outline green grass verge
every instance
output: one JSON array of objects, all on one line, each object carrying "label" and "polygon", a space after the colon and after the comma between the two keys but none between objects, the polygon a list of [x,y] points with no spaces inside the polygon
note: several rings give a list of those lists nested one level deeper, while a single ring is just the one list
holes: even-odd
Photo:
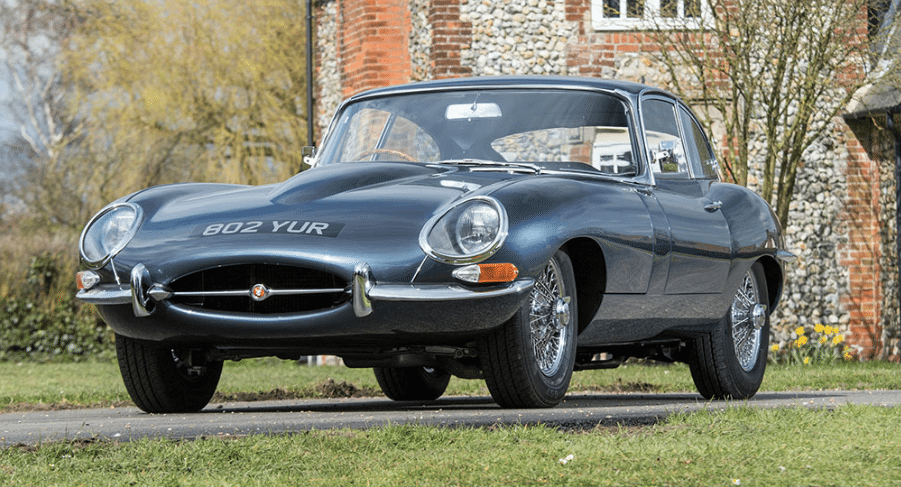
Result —
[{"label": "green grass verge", "polygon": [[[0,362],[0,412],[96,406],[105,407],[131,403],[114,362],[54,363]],[[310,367],[292,362],[272,359],[261,359],[226,363],[215,401],[306,398],[380,395],[379,389],[371,370],[340,367]],[[817,390],[822,389],[901,389],[901,365],[884,362],[854,363],[841,362],[833,364],[795,365],[770,365],[762,387],[764,391]],[[695,392],[687,365],[626,365],[616,369],[577,372],[573,376],[570,392]],[[484,381],[453,378],[448,388],[447,395],[488,395]]]},{"label": "green grass verge", "polygon": [[143,440],[130,443],[55,443],[37,447],[14,447],[0,450],[0,485],[242,485],[405,486],[504,485],[657,486],[802,485],[897,485],[901,480],[901,445],[897,433],[901,418],[901,408],[843,406],[831,411],[816,411],[800,408],[761,410],[738,406],[724,412],[677,415],[655,426],[636,428],[600,428],[587,432],[564,432],[541,426],[486,428],[456,428],[393,426],[360,431],[313,431],[286,435],[189,441]]}]

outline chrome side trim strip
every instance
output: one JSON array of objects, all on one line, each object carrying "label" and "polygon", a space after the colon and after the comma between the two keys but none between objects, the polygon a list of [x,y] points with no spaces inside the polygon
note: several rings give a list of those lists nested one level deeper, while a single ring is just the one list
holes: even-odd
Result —
[{"label": "chrome side trim strip", "polygon": [[779,260],[786,263],[791,263],[797,261],[797,256],[789,251],[783,250],[776,250],[775,258]]},{"label": "chrome side trim strip", "polygon": [[431,301],[455,301],[494,298],[529,291],[534,285],[534,279],[525,279],[511,283],[507,286],[484,291],[470,290],[457,285],[446,285],[442,284],[428,285],[375,285],[368,294],[371,300],[420,302]]},{"label": "chrome side trim strip", "polygon": [[80,290],[75,297],[85,303],[94,304],[110,305],[121,304],[127,304],[131,303],[132,297],[130,285],[111,284],[113,285],[101,285],[89,290]]},{"label": "chrome side trim strip", "polygon": [[377,284],[373,278],[370,266],[363,262],[355,267],[352,288],[352,298],[354,313],[359,317],[365,317],[372,313],[374,301],[438,302],[443,301],[461,301],[496,298],[528,292],[534,285],[534,279],[525,279],[514,282],[500,288],[495,287],[487,290],[477,290],[467,289],[461,286],[452,284],[425,284],[421,285],[407,284]]}]

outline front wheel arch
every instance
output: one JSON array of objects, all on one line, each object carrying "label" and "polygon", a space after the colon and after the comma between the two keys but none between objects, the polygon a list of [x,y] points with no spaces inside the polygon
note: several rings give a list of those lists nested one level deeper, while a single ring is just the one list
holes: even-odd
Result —
[{"label": "front wheel arch", "polygon": [[592,238],[578,238],[569,241],[560,249],[569,256],[572,263],[575,281],[578,306],[578,326],[577,333],[581,333],[590,324],[600,307],[606,287],[607,268],[603,250]]}]

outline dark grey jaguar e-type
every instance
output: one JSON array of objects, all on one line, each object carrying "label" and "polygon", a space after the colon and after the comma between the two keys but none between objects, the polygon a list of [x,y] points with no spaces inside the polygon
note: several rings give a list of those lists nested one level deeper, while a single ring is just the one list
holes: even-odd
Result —
[{"label": "dark grey jaguar e-type", "polygon": [[338,355],[351,367],[372,367],[384,394],[395,400],[432,400],[443,394],[450,377],[484,378],[493,398],[503,407],[551,407],[563,399],[574,370],[615,367],[631,356],[688,363],[698,391],[706,398],[746,398],[758,391],[767,361],[770,313],[782,294],[783,263],[794,257],[782,248],[781,229],[767,204],[748,189],[719,181],[717,160],[693,112],[671,94],[639,84],[576,78],[534,77],[489,77],[416,83],[364,92],[342,103],[309,169],[280,184],[259,187],[200,183],[155,187],[129,195],[103,208],[86,226],[79,245],[86,270],[78,274],[79,299],[94,304],[115,333],[121,376],[134,402],[146,412],[197,411],[206,405],[216,389],[224,361],[271,355],[288,359],[317,354]]}]

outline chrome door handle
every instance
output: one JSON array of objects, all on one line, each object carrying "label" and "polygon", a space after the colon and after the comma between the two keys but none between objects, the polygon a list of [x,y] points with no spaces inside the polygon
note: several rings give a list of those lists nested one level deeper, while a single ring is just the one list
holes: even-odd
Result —
[{"label": "chrome door handle", "polygon": [[714,201],[704,206],[704,209],[709,212],[714,212],[721,209],[723,204],[722,201]]}]

